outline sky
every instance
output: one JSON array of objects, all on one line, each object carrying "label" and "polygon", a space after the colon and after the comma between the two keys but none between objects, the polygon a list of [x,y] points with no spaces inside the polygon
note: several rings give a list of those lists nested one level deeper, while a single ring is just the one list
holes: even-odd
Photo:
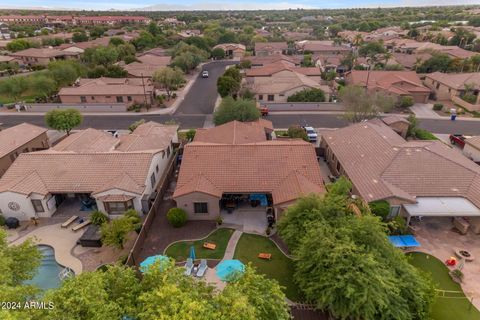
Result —
[{"label": "sky", "polygon": [[176,10],[254,10],[261,9],[265,10],[272,9],[304,8],[307,9],[367,7],[413,6],[475,4],[480,4],[480,0],[369,0],[342,0],[332,1],[310,0],[282,0],[278,1],[268,0],[229,0],[225,1],[211,0],[184,0],[180,1],[170,0],[116,0],[114,1],[102,0],[95,1],[91,0],[72,0],[68,1],[62,0],[18,0],[12,1],[0,0],[0,8],[28,8],[61,9],[107,10],[109,9],[124,10],[148,8],[161,11]]}]

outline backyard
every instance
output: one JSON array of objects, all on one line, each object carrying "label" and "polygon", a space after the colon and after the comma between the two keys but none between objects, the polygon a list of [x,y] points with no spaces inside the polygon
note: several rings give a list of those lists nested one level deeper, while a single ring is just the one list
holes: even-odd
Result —
[{"label": "backyard", "polygon": [[480,319],[480,313],[470,302],[465,296],[460,285],[453,281],[449,275],[449,269],[445,266],[443,262],[430,255],[418,252],[409,254],[411,264],[417,268],[430,274],[439,290],[454,291],[461,291],[458,293],[445,293],[445,297],[438,296],[432,308],[431,318],[434,320],[445,320],[449,319],[462,320],[473,320]]},{"label": "backyard", "polygon": [[[194,246],[196,255],[196,259],[222,259],[224,255],[229,240],[234,231],[233,229],[225,228],[220,228],[210,234],[207,238],[194,241],[182,241],[174,243],[165,249],[165,254],[168,256],[174,258],[177,262],[186,260],[189,256],[191,246]],[[216,248],[214,250],[203,248],[203,242],[207,242],[216,244]]]},{"label": "backyard", "polygon": [[[285,288],[284,291],[287,297],[293,301],[301,301],[301,294],[293,279],[294,266],[292,260],[283,254],[271,240],[262,236],[243,233],[236,247],[234,258],[239,260],[246,264],[251,262],[258,272],[265,275],[269,278],[275,279]],[[272,255],[271,260],[266,260],[258,258],[258,253],[271,253]]]}]

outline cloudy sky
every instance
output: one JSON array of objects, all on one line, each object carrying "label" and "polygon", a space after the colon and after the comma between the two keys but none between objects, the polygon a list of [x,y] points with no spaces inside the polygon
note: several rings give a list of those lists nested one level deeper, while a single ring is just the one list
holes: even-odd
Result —
[{"label": "cloudy sky", "polygon": [[64,8],[94,10],[104,10],[111,9],[124,10],[149,7],[156,10],[234,10],[247,9],[251,10],[260,9],[277,9],[300,8],[339,8],[362,7],[375,7],[433,5],[476,4],[480,4],[479,0],[424,0],[420,1],[414,0],[346,0],[331,1],[311,0],[290,0],[278,1],[266,0],[262,1],[244,0],[232,0],[221,2],[217,0],[185,0],[181,1],[169,0],[117,0],[113,1],[103,0],[94,1],[90,0],[72,0],[68,1],[62,0],[17,0],[13,1],[5,1],[2,5],[0,2],[0,8],[42,8],[49,9]]}]

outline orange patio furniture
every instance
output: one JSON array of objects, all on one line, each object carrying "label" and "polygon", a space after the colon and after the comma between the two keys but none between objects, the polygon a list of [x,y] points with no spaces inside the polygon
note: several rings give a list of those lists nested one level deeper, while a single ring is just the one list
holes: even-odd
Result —
[{"label": "orange patio furniture", "polygon": [[207,242],[204,242],[203,247],[207,249],[213,250],[216,249],[216,244]]},{"label": "orange patio furniture", "polygon": [[271,258],[272,254],[268,253],[259,253],[258,256],[258,258],[268,260],[272,259]]}]

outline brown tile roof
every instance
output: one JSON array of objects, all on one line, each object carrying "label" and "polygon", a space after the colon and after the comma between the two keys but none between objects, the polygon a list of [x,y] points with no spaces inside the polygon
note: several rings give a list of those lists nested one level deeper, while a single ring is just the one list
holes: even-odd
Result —
[{"label": "brown tile roof", "polygon": [[169,65],[171,61],[171,57],[169,56],[160,56],[152,54],[146,54],[136,57],[136,59],[140,61],[142,63],[147,64],[153,66],[158,66],[165,67]]},{"label": "brown tile roof", "polygon": [[288,62],[282,60],[277,63],[268,64],[262,67],[254,68],[246,70],[245,75],[248,77],[271,76],[276,73],[287,70],[297,72],[309,76],[320,76],[321,72],[320,68],[314,67],[294,67]]},{"label": "brown tile roof", "polygon": [[17,149],[21,147],[32,140],[36,138],[47,131],[47,129],[26,123],[23,123],[0,131],[0,159]]},{"label": "brown tile roof", "polygon": [[302,194],[307,194],[311,192],[324,192],[323,183],[314,147],[310,144],[301,140],[275,140],[255,143],[239,144],[220,144],[200,142],[193,142],[185,146],[177,186],[173,197],[177,197],[194,192],[201,192],[220,197],[222,193],[248,193],[257,192],[272,193],[274,204],[278,204],[296,199]]},{"label": "brown tile roof", "polygon": [[[155,72],[156,71],[161,69],[167,66],[169,64],[165,65],[160,65],[138,62],[133,62],[129,64],[128,64],[123,67],[128,73],[130,75],[136,77],[146,77],[151,78]],[[166,57],[164,58],[167,58],[170,60],[170,57]]]},{"label": "brown tile roof", "polygon": [[94,193],[116,188],[126,191],[141,194],[144,190],[149,168],[155,153],[151,152],[124,153],[120,152],[94,153],[71,153],[48,151],[21,154],[0,180],[0,192],[10,191],[25,194],[38,193],[44,195],[48,193]]},{"label": "brown tile roof", "polygon": [[417,61],[422,62],[432,57],[433,56],[429,53],[405,54],[407,53],[393,53],[393,60],[394,60],[399,64],[405,67],[405,68],[412,69],[414,68]]},{"label": "brown tile roof", "polygon": [[109,133],[98,130],[91,128],[90,128],[74,133],[67,137],[50,149],[52,150],[66,152],[85,153],[89,153],[104,152],[113,151],[120,141]]},{"label": "brown tile roof", "polygon": [[99,200],[103,202],[126,202],[126,201],[134,199],[134,197],[132,196],[127,195],[123,194],[111,194],[103,196],[96,198]]},{"label": "brown tile roof", "polygon": [[224,44],[219,44],[213,47],[213,49],[217,48],[221,48],[225,50],[225,51],[230,50],[240,50],[245,51],[246,49],[245,45],[241,44],[233,43],[222,43]]},{"label": "brown tile roof", "polygon": [[407,142],[380,120],[376,119],[352,125],[348,127],[324,133],[324,139],[361,196],[368,202],[391,197],[396,197],[414,202],[416,197],[429,196],[454,196],[465,197],[480,208],[480,192],[475,192],[480,186],[480,167],[462,155],[440,141],[415,141]]},{"label": "brown tile roof", "polygon": [[281,54],[271,54],[273,55],[261,56],[249,56],[244,58],[243,60],[247,60],[251,61],[253,67],[254,66],[263,66],[271,64],[273,64],[281,62],[285,62],[291,64],[292,66],[296,66],[300,65],[301,61],[302,61],[303,57],[295,56],[289,56]]},{"label": "brown tile roof", "polygon": [[255,51],[268,51],[287,50],[288,48],[288,44],[285,42],[256,42],[255,45]]},{"label": "brown tile roof", "polygon": [[327,41],[307,40],[305,41],[300,41],[296,43],[297,48],[298,48],[305,51],[310,51],[318,53],[319,52],[332,52],[330,51],[345,52],[352,51],[351,47],[334,45],[332,41]]},{"label": "brown tile roof", "polygon": [[120,137],[120,143],[116,150],[124,152],[152,150],[163,150],[170,146],[172,142],[175,142],[178,129],[178,125],[165,125],[154,122],[147,122],[137,127],[134,132]]},{"label": "brown tile roof", "polygon": [[475,148],[479,150],[480,150],[480,136],[472,136],[474,137],[467,138],[465,141],[466,144],[470,145]]},{"label": "brown tile roof", "polygon": [[385,124],[390,125],[394,123],[401,122],[409,124],[411,123],[406,119],[403,117],[395,115],[390,115],[392,116],[387,116],[383,118],[382,119],[382,120]]},{"label": "brown tile roof", "polygon": [[433,72],[435,73],[426,74],[426,78],[430,78],[447,86],[458,90],[465,90],[465,84],[470,84],[474,85],[474,89],[480,89],[480,73],[449,73]]},{"label": "brown tile roof", "polygon": [[[84,79],[79,84],[79,86],[65,87],[60,89],[59,96],[64,96],[93,95],[144,95],[144,87],[140,84],[134,81],[131,81],[126,78],[119,78],[115,80],[111,80],[111,78],[99,78],[97,79],[91,79],[91,81]],[[146,83],[145,90],[147,93],[153,92],[153,86]]]},{"label": "brown tile roof", "polygon": [[30,49],[23,50],[10,54],[13,57],[22,57],[45,58],[52,58],[64,56],[74,56],[78,55],[78,53],[62,51],[61,50],[46,48],[28,48]]},{"label": "brown tile roof", "polygon": [[208,129],[202,129],[204,128],[197,129],[194,140],[196,142],[206,142],[224,144],[240,144],[258,142],[267,141],[265,129],[268,128],[269,130],[272,125],[270,121],[264,120],[264,123],[254,122],[246,122],[232,121],[216,127]]},{"label": "brown tile roof", "polygon": [[403,95],[407,95],[416,92],[429,93],[430,89],[424,86],[418,75],[413,71],[371,71],[369,76],[369,71],[352,70],[352,71],[347,78],[347,83],[362,86],[366,86],[367,78],[368,77],[368,88],[371,89],[376,89],[385,90],[392,93]]}]

